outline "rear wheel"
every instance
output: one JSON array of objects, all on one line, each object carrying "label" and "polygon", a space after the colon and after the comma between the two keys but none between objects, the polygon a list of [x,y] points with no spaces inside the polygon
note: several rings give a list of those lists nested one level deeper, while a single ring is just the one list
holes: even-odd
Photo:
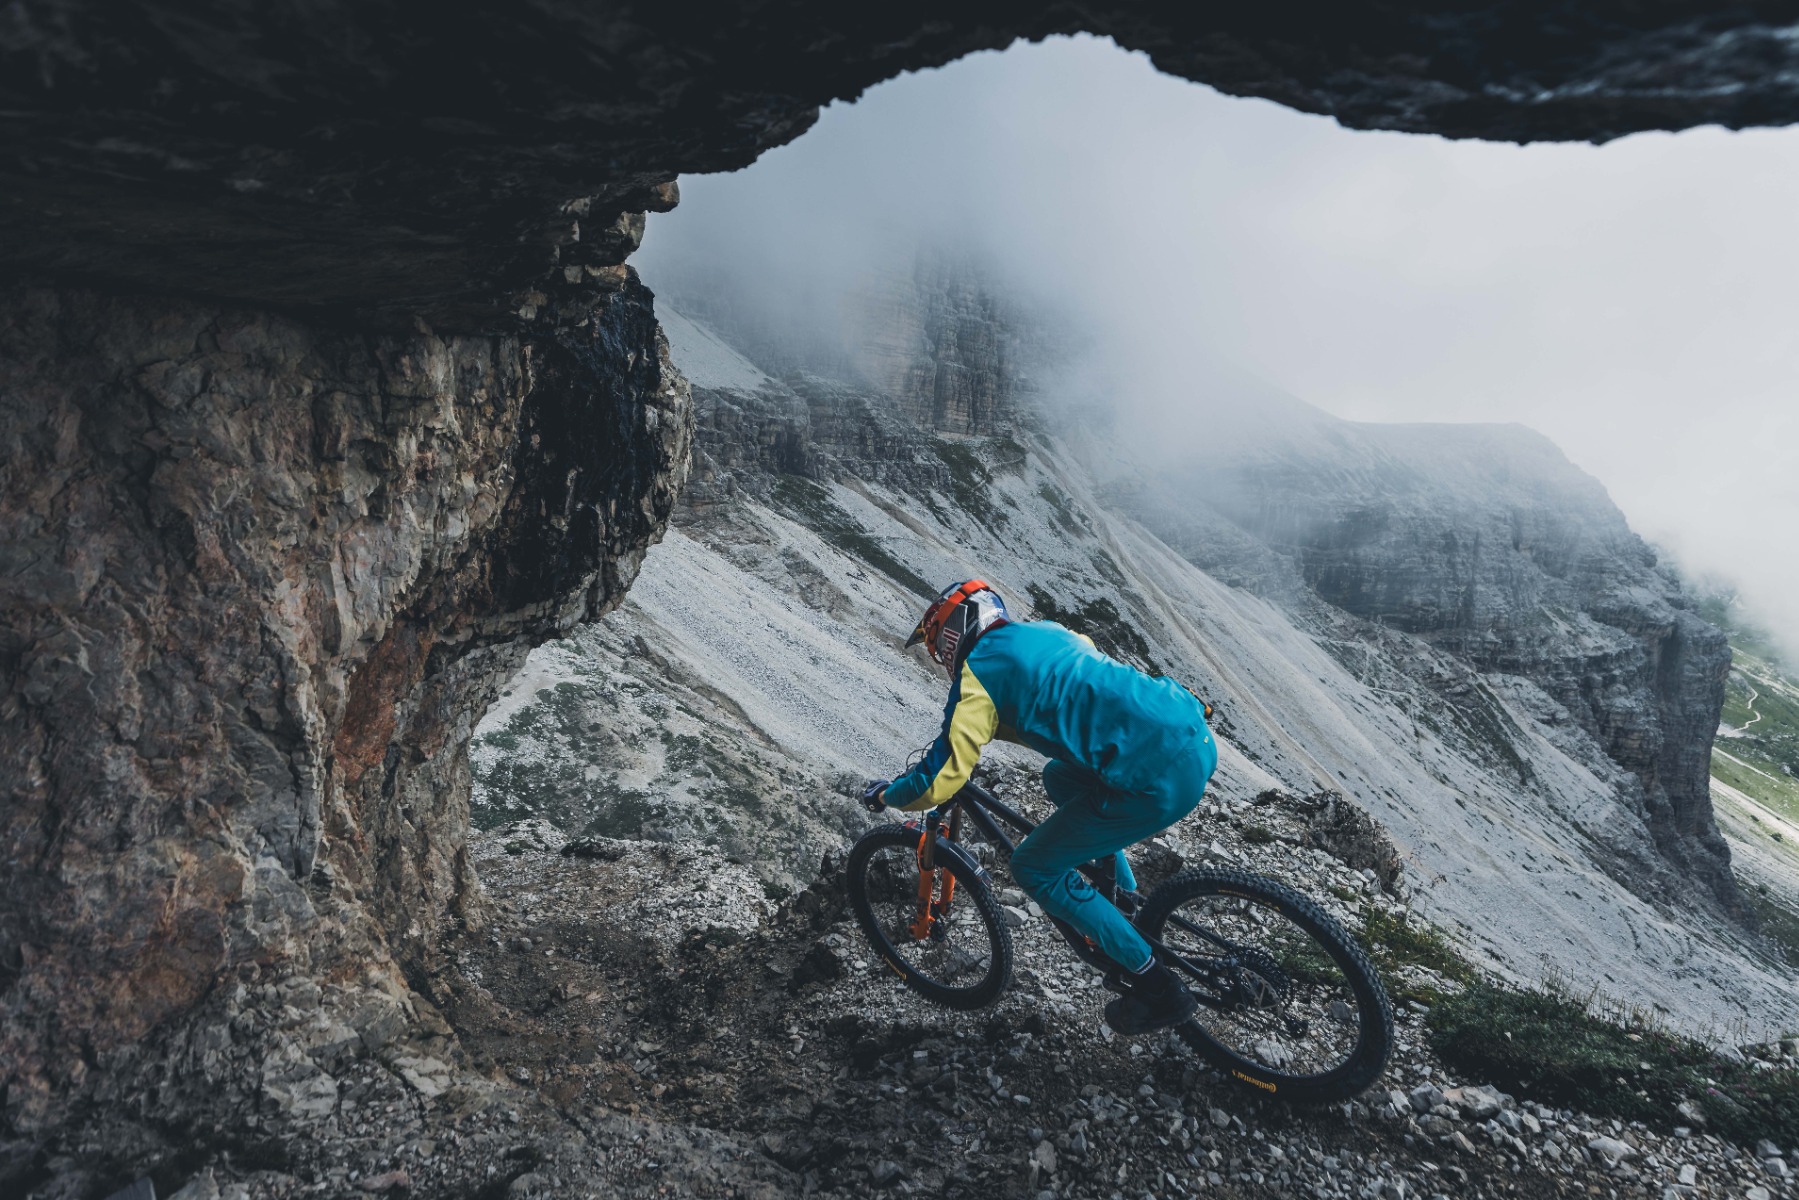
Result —
[{"label": "rear wheel", "polygon": [[1137,926],[1198,969],[1176,967],[1203,1002],[1197,1016],[1175,1028],[1185,1042],[1226,1073],[1260,1090],[1294,1101],[1324,1103],[1353,1097],[1372,1085],[1384,1068],[1393,1043],[1392,1007],[1375,971],[1356,940],[1313,901],[1283,884],[1239,870],[1202,868],[1182,872],[1158,887],[1146,904]]},{"label": "rear wheel", "polygon": [[936,1003],[959,1009],[980,1009],[996,1000],[1010,981],[1013,952],[1009,931],[990,885],[947,849],[936,853],[932,900],[937,912],[925,937],[917,936],[917,905],[920,875],[918,856],[921,831],[892,824],[867,833],[854,846],[847,862],[847,889],[854,912],[874,950],[908,987]]}]

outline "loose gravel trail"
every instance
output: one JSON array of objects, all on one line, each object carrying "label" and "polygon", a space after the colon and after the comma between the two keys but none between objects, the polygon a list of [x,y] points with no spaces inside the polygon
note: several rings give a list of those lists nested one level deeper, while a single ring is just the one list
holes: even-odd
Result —
[{"label": "loose gravel trail", "polygon": [[[479,843],[479,865],[500,919],[458,947],[458,999],[445,1009],[479,1071],[539,1092],[604,1141],[608,1119],[661,1130],[701,1130],[743,1165],[770,1172],[782,1194],[845,1197],[880,1194],[1044,1200],[1206,1196],[1406,1197],[1519,1196],[1776,1196],[1781,1186],[1752,1157],[1701,1135],[1682,1137],[1538,1106],[1457,1080],[1430,1051],[1419,1005],[1403,1006],[1389,1076],[1358,1102],[1306,1111],[1268,1102],[1203,1066],[1172,1037],[1117,1038],[1099,1020],[1106,994],[1035,916],[1013,931],[1020,949],[1014,988],[991,1010],[947,1013],[906,992],[867,950],[843,901],[839,864],[828,861],[813,887],[775,901],[742,865],[702,848],[595,839],[571,846],[542,824],[504,831]],[[1359,909],[1405,914],[1404,883],[1390,895],[1366,872],[1305,846],[1299,819],[1282,809],[1218,805],[1207,845],[1163,842],[1144,849],[1149,882],[1184,861],[1229,861],[1285,877],[1348,918]],[[626,1148],[607,1157],[603,1194],[733,1195],[732,1172],[700,1178],[691,1153]],[[591,1184],[547,1154],[514,1167],[506,1195],[577,1194]]]}]

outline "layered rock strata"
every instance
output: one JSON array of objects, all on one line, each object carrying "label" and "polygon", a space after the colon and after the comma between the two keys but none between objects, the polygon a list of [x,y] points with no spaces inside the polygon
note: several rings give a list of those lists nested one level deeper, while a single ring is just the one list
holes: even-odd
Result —
[{"label": "layered rock strata", "polygon": [[[1124,492],[1127,505],[1197,565],[1295,606],[1311,596],[1350,616],[1420,639],[1497,681],[1527,680],[1541,691],[1518,700],[1545,724],[1579,730],[1624,771],[1618,781],[1663,861],[1620,863],[1632,887],[1708,896],[1736,916],[1748,919],[1710,803],[1709,762],[1731,656],[1723,634],[1695,614],[1693,600],[1626,523],[1599,483],[1570,464],[1548,440],[1522,427],[1355,425],[1312,413],[1301,432],[1275,433],[1261,446],[1231,445],[1205,455],[1203,467],[1165,467],[1154,484]],[[1509,740],[1502,724],[1490,722],[1490,739],[1502,747]]]}]

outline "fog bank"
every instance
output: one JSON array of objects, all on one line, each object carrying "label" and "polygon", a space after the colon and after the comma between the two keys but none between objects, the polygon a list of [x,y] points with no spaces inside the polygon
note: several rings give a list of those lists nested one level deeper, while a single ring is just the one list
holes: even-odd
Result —
[{"label": "fog bank", "polygon": [[1387,421],[1520,421],[1544,432],[1606,485],[1639,532],[1674,551],[1686,568],[1740,581],[1745,605],[1792,648],[1799,643],[1799,563],[1791,531],[1799,521],[1799,421],[1788,393],[1799,378],[1799,229],[1799,130],[1643,134],[1607,145],[1512,146],[1343,130],[1330,121],[1170,79],[1104,41],[1085,38],[1014,47],[880,85],[854,104],[832,106],[812,132],[735,175],[684,178],[682,207],[653,221],[637,264],[652,287],[721,273],[739,280],[759,319],[840,339],[847,302],[875,273],[903,268],[920,245],[977,256],[1024,299],[1064,315],[1084,365],[1076,383],[1111,404],[1125,427],[1188,453],[1223,452],[1206,433],[1225,415],[1271,420],[1290,394],[1347,419]]}]

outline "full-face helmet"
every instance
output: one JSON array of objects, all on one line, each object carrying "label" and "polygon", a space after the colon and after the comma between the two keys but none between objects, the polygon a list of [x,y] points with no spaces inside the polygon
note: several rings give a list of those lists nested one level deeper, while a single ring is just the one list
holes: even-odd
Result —
[{"label": "full-face helmet", "polygon": [[942,665],[953,675],[962,657],[980,634],[1009,620],[1003,598],[984,581],[975,579],[955,584],[943,591],[927,610],[906,644],[909,647],[923,643],[935,661]]}]

